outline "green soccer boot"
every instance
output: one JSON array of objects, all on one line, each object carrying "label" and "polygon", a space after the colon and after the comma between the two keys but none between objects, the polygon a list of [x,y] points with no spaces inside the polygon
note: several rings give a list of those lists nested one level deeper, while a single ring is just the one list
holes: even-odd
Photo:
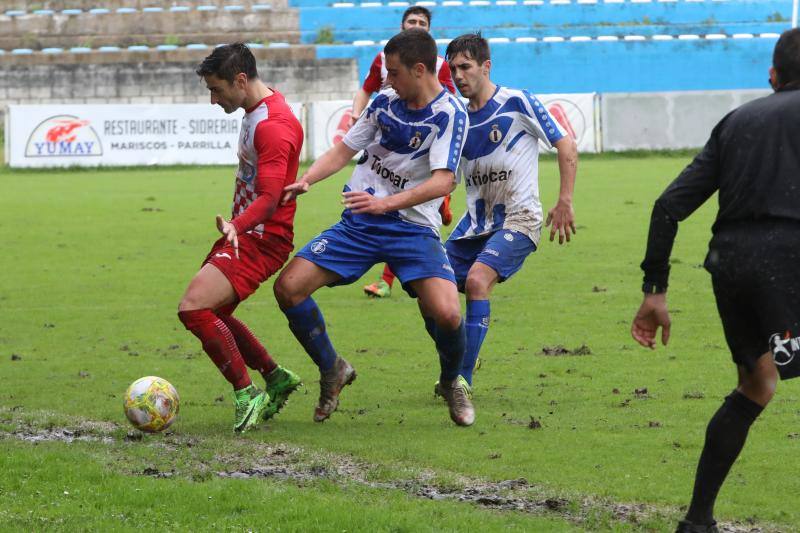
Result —
[{"label": "green soccer boot", "polygon": [[296,390],[302,383],[301,378],[293,372],[280,366],[279,366],[269,374],[266,379],[266,391],[270,397],[267,407],[264,411],[262,416],[264,420],[268,420],[277,414],[283,407],[287,401],[290,394]]},{"label": "green soccer boot", "polygon": [[391,286],[382,279],[378,281],[368,285],[364,287],[364,291],[367,296],[374,298],[387,298],[391,296]]},{"label": "green soccer boot", "polygon": [[234,391],[235,415],[235,420],[233,428],[235,432],[242,433],[254,428],[262,418],[264,412],[268,407],[269,399],[269,395],[251,384],[251,385],[242,389]]}]

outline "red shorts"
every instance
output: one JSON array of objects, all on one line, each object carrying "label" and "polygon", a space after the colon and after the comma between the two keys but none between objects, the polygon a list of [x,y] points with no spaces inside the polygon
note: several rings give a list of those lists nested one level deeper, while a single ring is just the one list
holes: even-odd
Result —
[{"label": "red shorts", "polygon": [[256,291],[260,285],[272,275],[281,269],[286,262],[293,248],[292,244],[280,239],[267,235],[262,238],[258,238],[248,234],[238,235],[239,256],[237,260],[233,246],[222,237],[214,243],[210,252],[204,260],[203,265],[210,263],[220,270],[230,282],[240,301],[244,300]]}]

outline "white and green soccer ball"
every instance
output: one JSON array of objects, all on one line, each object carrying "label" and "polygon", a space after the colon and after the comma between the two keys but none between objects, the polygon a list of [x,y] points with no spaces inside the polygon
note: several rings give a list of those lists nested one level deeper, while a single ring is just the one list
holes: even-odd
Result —
[{"label": "white and green soccer ball", "polygon": [[164,379],[154,376],[147,376],[134,381],[127,389],[124,400],[124,408],[126,416],[131,423],[138,429],[145,432],[155,433],[166,429],[174,422],[179,410],[179,396],[174,386]]}]

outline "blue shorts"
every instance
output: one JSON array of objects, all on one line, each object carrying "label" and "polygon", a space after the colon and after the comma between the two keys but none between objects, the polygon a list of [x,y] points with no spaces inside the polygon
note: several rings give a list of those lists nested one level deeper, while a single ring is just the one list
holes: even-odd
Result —
[{"label": "blue shorts", "polygon": [[509,230],[499,230],[491,234],[475,238],[454,240],[450,238],[445,244],[446,252],[451,265],[453,267],[459,290],[463,292],[468,272],[475,262],[480,262],[494,269],[498,274],[501,283],[508,279],[521,268],[527,256],[536,250],[536,246],[531,239],[522,233]]},{"label": "blue shorts", "polygon": [[339,275],[342,278],[329,286],[352,284],[359,279],[375,264],[386,262],[411,297],[417,296],[407,284],[412,281],[432,277],[447,279],[455,284],[455,277],[440,239],[431,228],[410,223],[389,215],[353,215],[345,211],[342,220],[313,239],[295,255]]}]

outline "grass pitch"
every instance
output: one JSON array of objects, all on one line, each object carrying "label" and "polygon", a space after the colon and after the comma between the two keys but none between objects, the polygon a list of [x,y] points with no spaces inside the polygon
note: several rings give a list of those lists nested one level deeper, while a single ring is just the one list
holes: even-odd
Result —
[{"label": "grass pitch", "polygon": [[[307,383],[274,421],[244,438],[232,434],[230,388],[176,317],[177,303],[216,235],[213,215],[229,213],[233,184],[231,168],[185,168],[0,172],[0,324],[0,530],[126,530],[148,525],[180,530],[533,530],[669,530],[687,503],[707,421],[736,382],[705,271],[701,267],[714,213],[713,200],[682,225],[674,251],[670,293],[674,333],[669,347],[650,352],[635,346],[627,331],[640,300],[641,262],[652,200],[689,160],[689,156],[585,157],[580,166],[575,201],[578,235],[571,244],[560,247],[545,240],[513,279],[497,287],[492,299],[492,322],[475,379],[476,424],[471,428],[456,428],[432,393],[439,366],[414,302],[397,288],[389,301],[367,300],[359,283],[316,293],[336,349],[356,366],[360,378],[343,392],[340,410],[323,425],[310,421],[318,390],[316,369],[292,336],[267,284],[238,311],[280,363],[298,372]],[[798,391],[789,381],[756,424],[718,499],[717,518],[746,531],[747,523],[788,532],[800,522],[800,511],[783,496],[796,494]],[[167,434],[141,437],[130,432],[122,413],[122,396],[130,381],[145,375],[159,375],[174,383],[182,397],[180,418]],[[296,224],[296,248],[339,219],[339,192],[349,173],[347,169],[301,197]],[[546,158],[539,171],[545,209],[554,203],[558,181],[555,161]],[[546,355],[559,345],[586,355]],[[462,188],[454,196],[455,213],[464,208]],[[378,278],[378,266],[362,282]]]}]

